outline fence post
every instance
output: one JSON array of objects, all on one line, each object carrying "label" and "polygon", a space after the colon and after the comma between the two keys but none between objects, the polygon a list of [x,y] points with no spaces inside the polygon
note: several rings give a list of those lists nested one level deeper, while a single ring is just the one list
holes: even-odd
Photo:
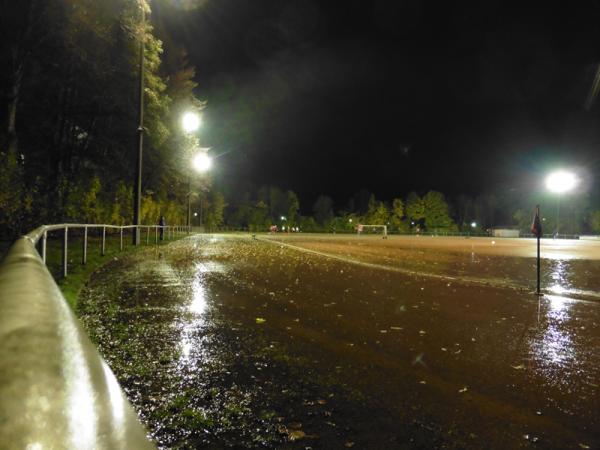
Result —
[{"label": "fence post", "polygon": [[84,266],[87,262],[87,251],[88,231],[88,227],[86,226],[85,225],[84,229],[82,258],[82,263]]},{"label": "fence post", "polygon": [[46,247],[47,237],[47,233],[45,230],[42,236],[42,259],[45,264],[46,262]]},{"label": "fence post", "polygon": [[63,277],[67,277],[68,271],[68,249],[67,251],[68,244],[68,227],[65,227],[63,237],[62,261],[62,271]]},{"label": "fence post", "polygon": [[105,252],[106,236],[106,227],[103,227],[102,230],[102,239],[101,252],[101,256],[105,256]]},{"label": "fence post", "polygon": [[155,227],[155,244],[158,244],[158,227]]},{"label": "fence post", "polygon": [[146,245],[150,244],[149,243],[149,239],[150,227],[148,227],[150,226],[146,227],[147,231],[146,241]]},{"label": "fence post", "polygon": [[120,251],[123,251],[123,229],[121,226],[120,231]]}]

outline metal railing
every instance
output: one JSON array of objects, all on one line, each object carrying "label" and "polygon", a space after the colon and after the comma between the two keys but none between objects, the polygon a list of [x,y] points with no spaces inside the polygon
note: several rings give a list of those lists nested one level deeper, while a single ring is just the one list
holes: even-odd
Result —
[{"label": "metal railing", "polygon": [[[42,226],[17,240],[10,249],[0,267],[0,438],[3,448],[143,449],[156,447],[146,436],[146,431],[110,369],[75,317],[45,264],[48,232],[63,230],[62,261],[63,276],[67,274],[69,229],[83,229],[83,262],[87,261],[88,229],[101,229],[102,235],[101,253],[106,251],[106,230],[119,230],[121,250],[123,248],[123,232],[136,226],[63,224]],[[141,231],[146,231],[146,243],[150,241],[151,229],[157,243],[160,228],[167,239],[189,231],[188,227],[158,226],[139,226]],[[41,248],[39,254],[36,248],[38,242]]]},{"label": "metal railing", "polygon": [[93,229],[97,229],[101,230],[101,255],[104,256],[106,252],[106,234],[107,230],[118,230],[120,237],[120,250],[122,251],[124,247],[124,233],[127,229],[135,232],[136,227],[141,234],[147,233],[145,241],[148,245],[150,241],[151,230],[153,230],[153,240],[157,244],[159,240],[159,234],[161,239],[169,240],[178,235],[191,232],[191,228],[186,226],[134,225],[119,226],[104,224],[56,224],[54,225],[42,225],[23,237],[31,241],[34,246],[39,244],[40,248],[40,255],[44,263],[46,262],[48,233],[54,231],[63,231],[63,237],[61,268],[62,276],[66,277],[68,273],[68,250],[69,230],[77,229],[83,230],[82,251],[82,264],[86,264],[87,260],[88,238],[88,230]]}]

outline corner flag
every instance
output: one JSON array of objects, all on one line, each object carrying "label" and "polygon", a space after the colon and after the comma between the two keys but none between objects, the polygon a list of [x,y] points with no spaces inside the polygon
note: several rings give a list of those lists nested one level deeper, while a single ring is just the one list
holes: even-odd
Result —
[{"label": "corner flag", "polygon": [[531,227],[531,231],[536,238],[540,238],[542,235],[542,226],[539,215],[539,205],[536,205],[535,211],[535,215]]}]

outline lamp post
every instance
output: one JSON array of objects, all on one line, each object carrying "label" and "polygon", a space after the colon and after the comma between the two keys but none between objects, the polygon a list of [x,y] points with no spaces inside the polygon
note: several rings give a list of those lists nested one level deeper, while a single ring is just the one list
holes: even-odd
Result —
[{"label": "lamp post", "polygon": [[[197,113],[189,111],[189,112],[184,113],[181,119],[181,124],[183,129],[187,134],[191,134],[195,132],[200,126],[201,122],[200,117]],[[188,173],[187,205],[187,219],[186,221],[189,230],[191,223],[191,169]]]},{"label": "lamp post", "polygon": [[140,230],[139,228],[141,216],[141,194],[142,172],[143,139],[144,131],[144,70],[145,60],[144,56],[145,48],[146,4],[142,1],[141,8],[141,35],[139,41],[139,60],[138,113],[137,142],[136,143],[136,173],[134,187],[134,203],[133,207],[134,211],[133,223],[135,226],[133,236],[133,245],[140,245]]},{"label": "lamp post", "polygon": [[[192,161],[192,166],[197,172],[202,173],[209,171],[212,166],[212,159],[207,153],[209,149],[207,148],[195,155]],[[191,185],[189,185],[188,202],[188,225],[189,227],[190,214],[191,202],[190,204],[191,194]],[[200,198],[200,227],[203,223],[203,205],[202,198]]]},{"label": "lamp post", "polygon": [[549,174],[546,178],[546,186],[548,190],[557,194],[557,204],[556,227],[556,237],[559,233],[560,207],[560,195],[571,190],[575,187],[578,181],[576,176],[572,173],[567,171],[557,171]]}]

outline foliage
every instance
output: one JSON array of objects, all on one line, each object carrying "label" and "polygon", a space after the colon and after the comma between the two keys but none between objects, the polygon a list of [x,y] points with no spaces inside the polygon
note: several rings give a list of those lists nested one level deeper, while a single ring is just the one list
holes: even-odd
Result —
[{"label": "foliage", "polygon": [[600,210],[596,210],[596,211],[591,212],[588,217],[588,221],[591,229],[594,233],[599,234],[600,234]]},{"label": "foliage", "polygon": [[317,199],[313,206],[314,218],[318,225],[324,226],[333,219],[333,200],[329,197],[324,195],[320,195]]},{"label": "foliage", "polygon": [[[157,210],[164,210],[172,221],[181,221],[181,205],[186,204],[185,178],[190,140],[181,135],[178,118],[182,108],[193,107],[200,109],[204,104],[194,97],[194,68],[187,65],[180,49],[173,48],[169,58],[165,55],[162,42],[153,28],[149,8],[145,0],[72,0],[66,3],[47,0],[26,0],[17,2],[4,2],[0,19],[0,63],[4,69],[0,77],[0,92],[3,102],[0,112],[0,226],[3,233],[14,234],[41,223],[68,220],[80,222],[101,221],[116,223],[132,223],[131,188],[137,149],[134,144],[137,122],[140,39],[144,39],[145,49],[143,188],[145,192],[142,215],[145,222],[156,223]],[[145,8],[148,20],[142,25],[140,8]]]},{"label": "foliage", "polygon": [[392,202],[392,206],[390,214],[390,223],[393,230],[397,231],[404,232],[408,230],[408,226],[404,220],[405,214],[404,201],[399,198],[395,198]]},{"label": "foliage", "polygon": [[450,217],[448,205],[443,194],[436,191],[429,191],[422,199],[422,205],[423,203],[425,224],[428,230],[456,231],[456,226]]},{"label": "foliage", "polygon": [[406,206],[406,215],[410,220],[416,224],[420,224],[425,218],[425,205],[422,198],[414,192],[410,192],[407,197]]},{"label": "foliage", "polygon": [[224,220],[224,211],[227,205],[224,197],[220,192],[214,191],[211,196],[208,210],[206,216],[205,222],[207,226],[209,231],[215,231],[223,224]]},{"label": "foliage", "polygon": [[371,195],[369,200],[367,213],[364,219],[364,224],[383,225],[387,225],[389,217],[389,212],[387,208],[383,202],[377,201],[374,195]]}]

